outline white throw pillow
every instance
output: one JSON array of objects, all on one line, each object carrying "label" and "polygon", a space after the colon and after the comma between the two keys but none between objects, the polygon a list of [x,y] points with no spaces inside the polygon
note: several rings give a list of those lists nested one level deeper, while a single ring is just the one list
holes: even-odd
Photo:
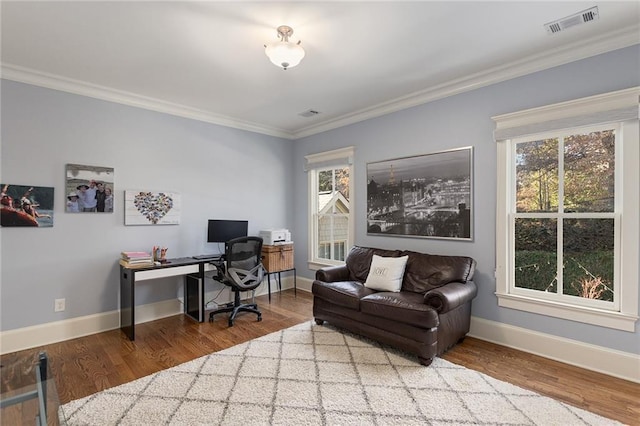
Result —
[{"label": "white throw pillow", "polygon": [[409,256],[395,257],[385,257],[373,255],[372,261],[366,281],[364,285],[368,288],[381,291],[395,292],[399,292],[401,288],[405,267]]}]

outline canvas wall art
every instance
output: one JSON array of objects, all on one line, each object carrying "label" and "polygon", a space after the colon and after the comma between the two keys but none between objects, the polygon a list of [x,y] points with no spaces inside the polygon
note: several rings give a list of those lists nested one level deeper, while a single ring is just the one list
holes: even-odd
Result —
[{"label": "canvas wall art", "polygon": [[52,227],[54,215],[54,188],[25,185],[1,183],[2,191],[0,196],[1,208],[0,226],[4,227]]},{"label": "canvas wall art", "polygon": [[466,240],[471,240],[473,236],[472,174],[473,147],[466,147],[457,149],[429,154],[367,163],[367,234],[372,235],[398,236]]},{"label": "canvas wall art", "polygon": [[180,194],[171,192],[161,192],[143,191],[125,190],[125,225],[166,225],[179,224],[180,218]]},{"label": "canvas wall art", "polygon": [[93,166],[71,164],[67,164],[66,168],[65,201],[65,211],[69,213],[110,213],[114,211],[114,169],[109,167]]}]

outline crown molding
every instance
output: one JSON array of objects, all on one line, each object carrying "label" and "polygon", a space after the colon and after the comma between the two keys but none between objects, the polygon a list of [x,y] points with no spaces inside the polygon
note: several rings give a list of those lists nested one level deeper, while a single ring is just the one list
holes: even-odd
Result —
[{"label": "crown molding", "polygon": [[47,73],[16,65],[3,63],[1,69],[3,79],[19,82],[112,102],[195,120],[272,136],[289,139],[293,138],[292,133],[279,129],[237,119],[203,110],[182,105],[111,88]]},{"label": "crown molding", "polygon": [[465,77],[457,79],[416,92],[329,120],[303,128],[293,133],[294,139],[298,139],[349,125],[441,99],[526,75],[611,51],[635,45],[640,44],[640,26],[632,26],[617,30],[606,35],[584,40],[540,54],[530,56],[524,59],[505,64]]},{"label": "crown molding", "polygon": [[294,131],[289,131],[245,121],[199,109],[89,83],[10,64],[1,64],[2,78],[14,81],[122,104],[181,117],[282,138],[295,140],[423,104],[557,66],[640,43],[640,26],[632,26],[617,30],[606,35],[584,40],[523,59],[502,65],[462,78],[457,79],[378,104]]}]

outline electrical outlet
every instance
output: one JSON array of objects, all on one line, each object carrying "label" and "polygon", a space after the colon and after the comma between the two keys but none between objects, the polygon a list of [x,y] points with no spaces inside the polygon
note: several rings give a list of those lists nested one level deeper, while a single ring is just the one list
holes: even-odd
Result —
[{"label": "electrical outlet", "polygon": [[62,298],[63,299],[55,299],[54,308],[54,312],[60,312],[65,310],[65,305],[66,299]]}]

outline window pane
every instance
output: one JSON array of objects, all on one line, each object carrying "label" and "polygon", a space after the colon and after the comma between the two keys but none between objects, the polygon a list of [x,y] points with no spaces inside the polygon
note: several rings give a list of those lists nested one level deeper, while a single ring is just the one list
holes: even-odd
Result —
[{"label": "window pane", "polygon": [[558,210],[558,139],[548,139],[521,143],[516,144],[516,212],[552,212]]},{"label": "window pane", "polygon": [[320,243],[318,249],[318,258],[324,259],[328,259],[330,255],[328,248],[329,250],[329,248],[327,244],[325,243]]},{"label": "window pane", "polygon": [[349,168],[335,169],[335,187],[338,192],[349,202],[349,178],[350,180],[349,172]]},{"label": "window pane", "polygon": [[[348,219],[348,215],[335,215],[333,218],[333,242],[346,241],[348,238],[349,229],[348,227],[349,223]],[[334,254],[334,260],[344,260],[343,252],[341,258],[339,253]]]},{"label": "window pane", "polygon": [[550,292],[557,293],[557,219],[538,219],[518,218],[515,222],[515,287]]},{"label": "window pane", "polygon": [[338,242],[334,243],[334,260],[342,261],[345,259],[344,254],[345,256],[344,249],[345,243],[343,242]]},{"label": "window pane", "polygon": [[318,243],[318,258],[325,259],[331,259],[330,250],[330,243],[333,239],[333,215],[318,215],[318,235],[316,236],[316,240]]},{"label": "window pane", "polygon": [[614,258],[614,219],[568,219],[563,222],[563,262],[563,294],[571,295],[585,298],[612,301],[614,296],[613,290]]},{"label": "window pane", "polygon": [[333,192],[333,171],[331,170],[318,171],[318,193],[327,192]]},{"label": "window pane", "polygon": [[614,182],[615,160],[615,137],[613,129],[585,134],[572,135],[565,139],[564,150],[565,173],[564,180],[564,197],[565,212],[612,212],[614,208]]}]

